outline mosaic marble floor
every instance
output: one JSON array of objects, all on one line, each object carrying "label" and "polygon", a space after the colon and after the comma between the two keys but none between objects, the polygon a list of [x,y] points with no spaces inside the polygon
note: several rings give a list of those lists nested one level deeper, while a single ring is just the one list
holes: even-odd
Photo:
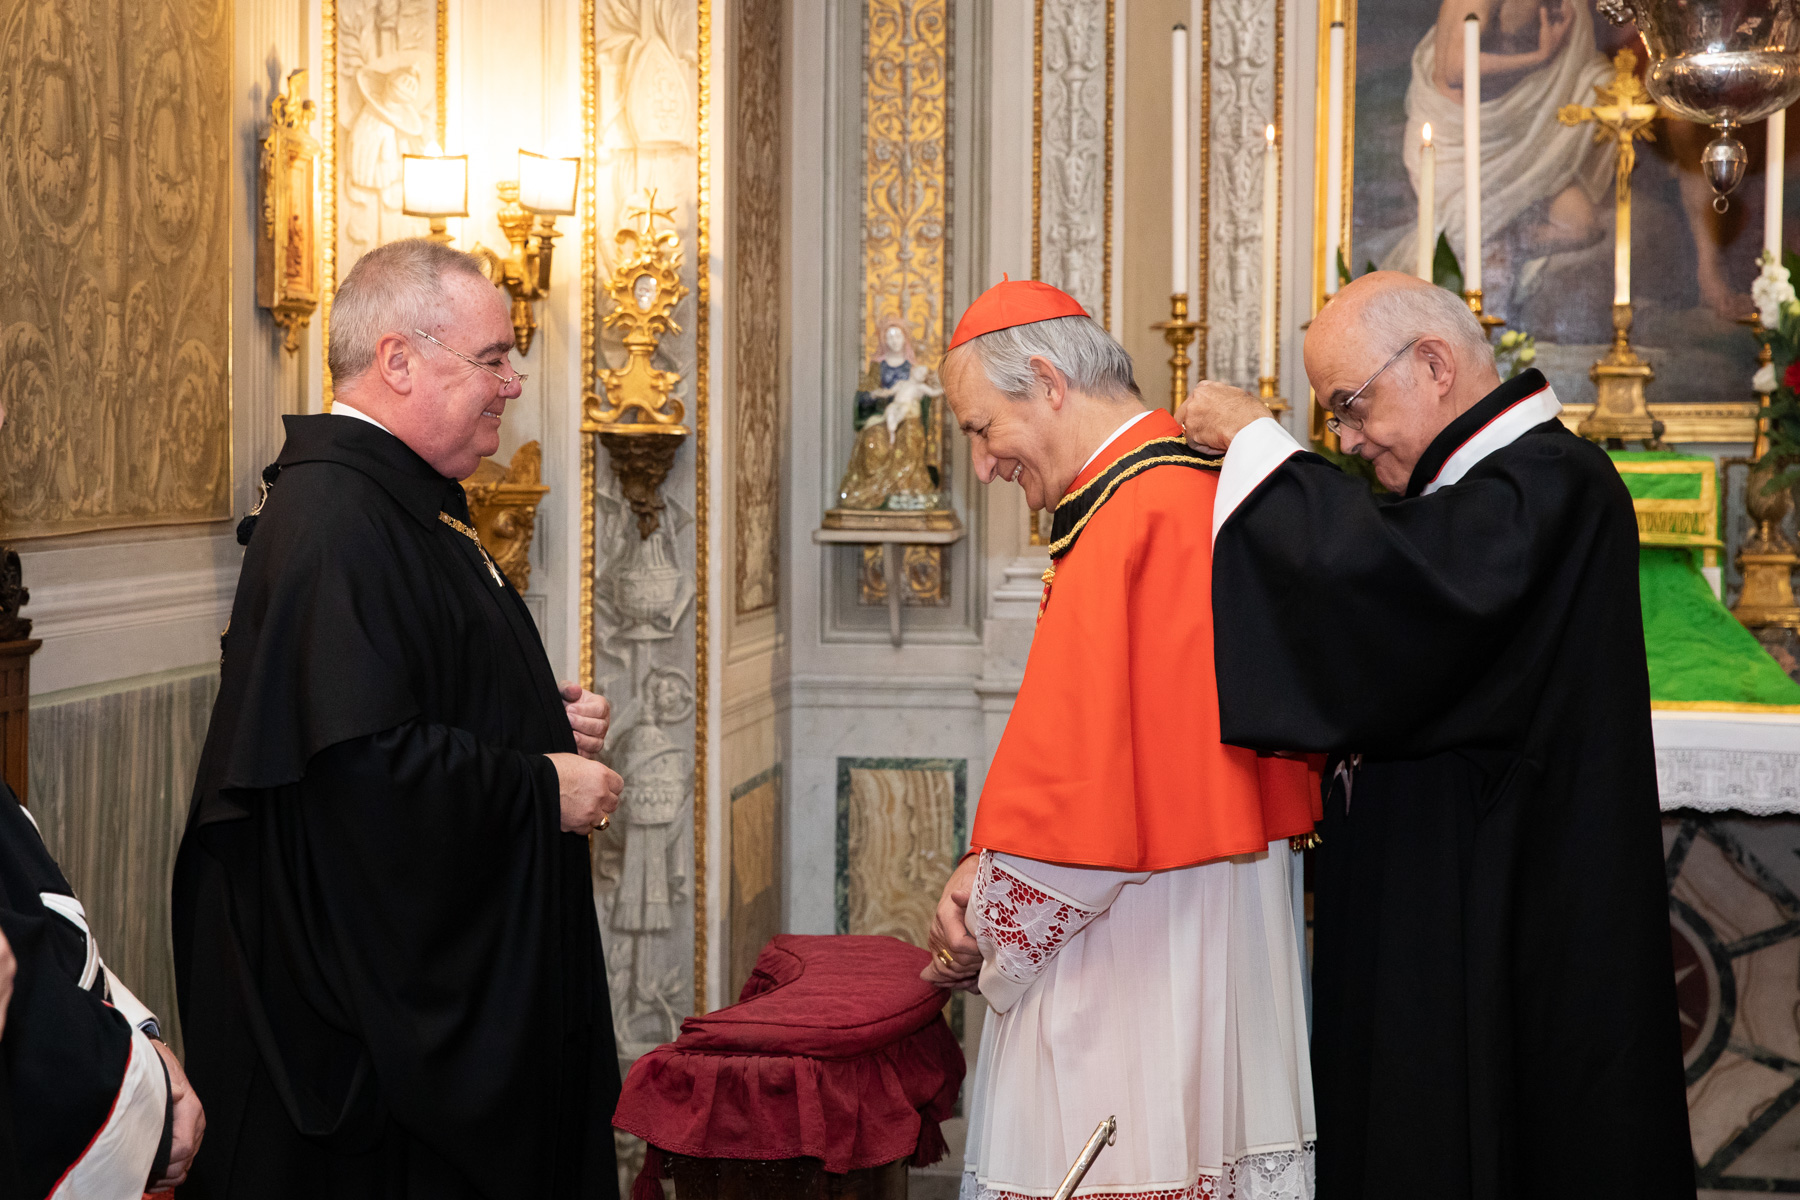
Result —
[{"label": "mosaic marble floor", "polygon": [[1703,1196],[1746,1192],[1800,1193],[1800,820],[1674,814],[1664,820],[1664,844],[1670,883],[1670,913],[1694,1149]]}]

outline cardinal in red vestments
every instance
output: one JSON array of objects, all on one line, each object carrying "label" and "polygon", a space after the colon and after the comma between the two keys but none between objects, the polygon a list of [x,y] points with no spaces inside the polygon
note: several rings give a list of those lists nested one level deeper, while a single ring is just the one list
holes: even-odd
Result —
[{"label": "cardinal in red vestments", "polygon": [[979,800],[970,853],[948,883],[932,932],[929,979],[947,987],[978,988],[989,1004],[972,1098],[963,1195],[994,1200],[1051,1194],[1099,1121],[1116,1116],[1118,1137],[1089,1172],[1083,1191],[1123,1198],[1310,1196],[1315,1135],[1303,992],[1297,858],[1289,842],[1310,835],[1317,812],[1318,781],[1305,762],[1222,745],[1213,661],[1211,523],[1219,463],[1189,449],[1168,413],[1144,408],[1126,352],[1071,297],[1043,283],[1016,280],[989,289],[963,315],[942,368],[946,391],[983,483],[1019,484],[1033,510],[1055,510],[1043,605],[1021,688]]}]

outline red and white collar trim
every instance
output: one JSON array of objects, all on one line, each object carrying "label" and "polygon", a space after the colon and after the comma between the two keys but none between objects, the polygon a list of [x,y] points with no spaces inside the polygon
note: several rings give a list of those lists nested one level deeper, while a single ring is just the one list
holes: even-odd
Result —
[{"label": "red and white collar trim", "polygon": [[1457,483],[1485,457],[1509,445],[1529,430],[1560,415],[1562,406],[1547,382],[1542,388],[1524,397],[1494,417],[1463,442],[1445,461],[1435,477],[1422,490],[1421,495],[1429,495],[1442,488]]}]

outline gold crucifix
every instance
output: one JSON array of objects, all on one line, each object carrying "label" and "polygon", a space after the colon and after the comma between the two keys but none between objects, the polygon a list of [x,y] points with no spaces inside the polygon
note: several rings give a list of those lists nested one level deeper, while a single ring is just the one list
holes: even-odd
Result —
[{"label": "gold crucifix", "polygon": [[1593,122],[1595,142],[1614,141],[1617,147],[1615,252],[1614,339],[1610,350],[1589,370],[1597,390],[1595,410],[1579,427],[1581,435],[1599,441],[1642,441],[1648,446],[1660,443],[1661,424],[1650,416],[1643,389],[1654,377],[1653,368],[1634,353],[1628,344],[1632,317],[1630,286],[1630,176],[1635,163],[1635,140],[1655,140],[1651,124],[1665,113],[1650,97],[1642,81],[1636,76],[1637,57],[1630,49],[1620,49],[1613,61],[1613,78],[1594,87],[1595,102],[1592,106],[1566,105],[1558,110],[1558,120],[1568,128]]}]

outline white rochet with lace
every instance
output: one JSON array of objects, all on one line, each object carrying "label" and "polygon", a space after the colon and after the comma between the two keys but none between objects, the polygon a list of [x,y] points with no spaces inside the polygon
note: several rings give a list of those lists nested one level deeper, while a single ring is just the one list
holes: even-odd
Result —
[{"label": "white rochet with lace", "polygon": [[1042,1200],[1052,1194],[1099,1119],[1118,1116],[1118,1139],[1102,1153],[1076,1195],[1091,1200],[1312,1200],[1315,1132],[1295,912],[1296,857],[1279,841],[1264,854],[1150,874],[1071,867],[983,851],[967,912],[984,960],[979,983],[988,1006],[973,1090],[961,1200]]}]

